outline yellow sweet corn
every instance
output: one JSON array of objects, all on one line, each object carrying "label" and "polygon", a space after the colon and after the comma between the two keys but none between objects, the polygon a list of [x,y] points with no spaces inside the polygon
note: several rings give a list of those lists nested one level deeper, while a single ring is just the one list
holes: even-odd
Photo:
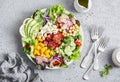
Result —
[{"label": "yellow sweet corn", "polygon": [[50,53],[48,51],[45,52],[46,56]]},{"label": "yellow sweet corn", "polygon": [[46,56],[49,60],[50,56],[49,53],[48,55],[47,53]]},{"label": "yellow sweet corn", "polygon": [[44,44],[40,42],[39,45],[40,47],[44,47]]},{"label": "yellow sweet corn", "polygon": [[40,38],[38,38],[38,41],[44,41]]},{"label": "yellow sweet corn", "polygon": [[35,40],[34,52],[34,56],[35,55],[48,58],[49,59],[53,53],[53,50],[52,50],[47,47],[40,41],[39,40],[38,38],[36,39]]},{"label": "yellow sweet corn", "polygon": [[51,49],[50,54],[53,54],[53,51]]},{"label": "yellow sweet corn", "polygon": [[35,50],[34,53],[36,55],[40,55],[39,51],[37,50]]}]

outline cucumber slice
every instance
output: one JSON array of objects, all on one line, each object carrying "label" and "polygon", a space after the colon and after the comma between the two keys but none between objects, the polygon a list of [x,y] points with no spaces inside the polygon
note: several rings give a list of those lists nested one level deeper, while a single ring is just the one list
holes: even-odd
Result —
[{"label": "cucumber slice", "polygon": [[71,51],[70,46],[67,46],[64,51],[66,55],[71,56],[72,54],[72,49]]},{"label": "cucumber slice", "polygon": [[72,51],[77,47],[74,46],[70,46],[71,51]]},{"label": "cucumber slice", "polygon": [[73,40],[70,44],[70,49],[73,51],[76,47],[76,46],[75,44]]},{"label": "cucumber slice", "polygon": [[74,38],[72,37],[70,37],[72,43],[73,41],[74,43]]}]

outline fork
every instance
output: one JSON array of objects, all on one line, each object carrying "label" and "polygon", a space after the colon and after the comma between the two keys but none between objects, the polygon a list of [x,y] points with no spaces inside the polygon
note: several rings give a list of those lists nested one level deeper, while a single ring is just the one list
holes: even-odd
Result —
[{"label": "fork", "polygon": [[[95,45],[94,54],[95,57],[97,54],[97,47],[98,41],[101,37],[104,30],[103,28],[100,28],[98,33],[99,33],[98,37],[100,37],[95,41]],[[98,58],[97,58],[93,68],[94,70],[98,70],[99,68]]]},{"label": "fork", "polygon": [[93,70],[93,67],[97,59],[102,52],[104,52],[105,49],[109,41],[109,38],[108,37],[104,37],[102,38],[101,38],[99,43],[98,50],[97,48],[98,53],[99,54],[95,55],[93,62],[86,72],[83,76],[83,79],[88,80],[92,70]]},{"label": "fork", "polygon": [[[93,41],[93,43],[88,53],[84,58],[81,64],[82,69],[83,68],[86,68],[88,64],[90,58],[90,54],[92,51],[92,50],[94,47],[95,45],[95,54],[96,52],[96,45],[97,41],[101,36],[103,32],[103,28],[93,27],[92,27],[90,32],[92,41]],[[97,69],[98,67],[97,64],[98,66],[97,62],[94,67],[97,67],[97,68],[94,69]]]}]

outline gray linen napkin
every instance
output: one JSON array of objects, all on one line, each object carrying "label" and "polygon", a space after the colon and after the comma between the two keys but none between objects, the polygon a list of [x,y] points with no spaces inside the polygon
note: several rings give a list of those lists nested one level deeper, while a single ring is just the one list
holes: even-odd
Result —
[{"label": "gray linen napkin", "polygon": [[24,62],[22,57],[20,57],[20,55],[13,52],[14,53],[7,54],[6,57],[2,60],[4,61],[0,61],[0,82],[43,82],[43,80],[39,77],[37,73],[34,73],[34,70],[32,69]]}]

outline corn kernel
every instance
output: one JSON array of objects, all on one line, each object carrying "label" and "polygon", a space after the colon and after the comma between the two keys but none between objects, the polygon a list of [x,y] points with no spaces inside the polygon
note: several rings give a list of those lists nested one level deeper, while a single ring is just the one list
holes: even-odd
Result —
[{"label": "corn kernel", "polygon": [[42,52],[41,56],[44,57],[44,54]]},{"label": "corn kernel", "polygon": [[41,47],[44,47],[44,44],[43,43],[39,43],[40,48]]},{"label": "corn kernel", "polygon": [[48,54],[45,55],[47,56],[45,57],[50,58],[50,55]]},{"label": "corn kernel", "polygon": [[46,54],[49,54],[51,52],[48,50],[47,49]]},{"label": "corn kernel", "polygon": [[42,50],[41,48],[41,53],[44,53],[45,52],[45,48],[43,48]]},{"label": "corn kernel", "polygon": [[37,50],[35,50],[34,53],[36,55],[40,55],[39,51]]}]

